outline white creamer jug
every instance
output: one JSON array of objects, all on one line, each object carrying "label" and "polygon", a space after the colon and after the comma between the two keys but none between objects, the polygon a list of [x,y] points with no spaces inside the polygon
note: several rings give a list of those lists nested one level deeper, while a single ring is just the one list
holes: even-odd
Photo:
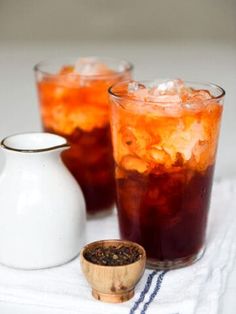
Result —
[{"label": "white creamer jug", "polygon": [[5,165],[0,177],[0,263],[16,268],[31,269],[37,269],[50,267],[62,264],[74,258],[84,244],[85,228],[85,202],[79,186],[62,162],[59,154],[69,147],[65,139],[58,135],[47,133],[25,133],[7,137],[0,143],[6,159]]}]

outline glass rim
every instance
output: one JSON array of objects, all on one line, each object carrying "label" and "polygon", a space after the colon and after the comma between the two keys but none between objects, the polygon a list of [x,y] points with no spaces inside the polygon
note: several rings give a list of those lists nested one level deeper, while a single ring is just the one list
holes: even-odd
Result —
[{"label": "glass rim", "polygon": [[[157,82],[163,83],[163,82],[171,80],[171,81],[176,79],[155,79],[153,80],[144,80],[140,81],[136,80],[127,80],[119,82],[116,83],[109,87],[108,92],[111,96],[117,99],[124,99],[128,100],[132,102],[148,103],[155,104],[165,104],[180,103],[183,101],[171,101],[167,100],[165,101],[145,100],[137,98],[130,98],[127,93],[123,95],[117,94],[114,90],[114,88],[123,85],[127,85],[128,87],[128,84],[134,82],[134,83],[143,84]],[[204,86],[214,88],[214,89],[220,91],[219,95],[215,96],[212,95],[212,98],[204,100],[204,102],[211,102],[215,100],[219,101],[219,100],[223,99],[226,93],[224,89],[220,86],[214,83],[209,82],[199,81],[183,80],[184,83],[189,84],[189,86],[198,84]]]},{"label": "glass rim", "polygon": [[[66,76],[75,77],[79,76],[83,78],[90,79],[94,79],[111,78],[122,75],[125,73],[130,72],[132,71],[134,67],[132,63],[126,59],[122,59],[110,57],[88,56],[75,57],[71,56],[66,56],[68,57],[58,57],[46,59],[42,60],[35,65],[34,64],[33,70],[36,74],[38,72],[46,76],[53,77],[60,75],[61,77]],[[117,63],[117,66],[124,64],[124,69],[122,70],[117,70],[119,69],[114,70],[114,73],[106,74],[95,74],[89,75],[91,74],[70,73],[60,74],[56,73],[52,73],[48,71],[41,68],[46,67],[52,66],[54,62],[61,62],[61,65],[61,66],[66,65],[70,65],[70,61],[72,60],[76,61],[82,59],[98,60],[107,65],[108,61]],[[62,62],[64,60],[65,63]]]}]

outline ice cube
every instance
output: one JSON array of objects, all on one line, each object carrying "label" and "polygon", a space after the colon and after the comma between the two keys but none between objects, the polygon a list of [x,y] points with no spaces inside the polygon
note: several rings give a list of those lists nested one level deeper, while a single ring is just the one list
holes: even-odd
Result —
[{"label": "ice cube", "polygon": [[74,69],[74,72],[81,75],[105,75],[110,73],[112,72],[114,72],[110,69],[104,64],[100,62],[94,58],[83,58],[76,61]]},{"label": "ice cube", "polygon": [[208,90],[201,90],[185,89],[184,91],[184,95],[182,96],[183,106],[186,110],[191,110],[195,111],[202,110],[202,109],[206,104],[206,100],[208,100],[212,99],[212,97]]},{"label": "ice cube", "polygon": [[175,79],[177,80],[168,81],[159,85],[159,90],[160,92],[165,94],[174,93],[179,93],[184,87],[184,82],[181,80],[179,79]]},{"label": "ice cube", "polygon": [[128,93],[133,93],[137,91],[138,91],[139,87],[139,83],[135,81],[133,81],[129,83],[128,86]]},{"label": "ice cube", "polygon": [[135,170],[139,172],[139,173],[143,173],[147,170],[148,166],[146,162],[137,157],[135,157],[131,155],[128,155],[123,157],[121,162],[121,166],[127,170]]},{"label": "ice cube", "polygon": [[181,90],[183,89],[184,85],[183,81],[179,79],[175,79],[177,80],[167,80],[160,83],[159,81],[154,81],[150,86],[148,93],[148,100],[153,101],[160,103],[164,104],[162,105],[173,103],[176,105],[176,103],[181,101]]},{"label": "ice cube", "polygon": [[170,157],[166,151],[160,146],[156,145],[153,145],[148,151],[150,156],[153,161],[164,164],[164,163],[168,163],[170,161]]},{"label": "ice cube", "polygon": [[212,96],[208,90],[192,90],[190,97],[191,96],[192,96],[191,99],[201,100],[205,100],[212,99]]},{"label": "ice cube", "polygon": [[154,81],[151,85],[151,87],[149,91],[149,94],[155,96],[166,95],[179,94],[180,92],[184,87],[184,83],[183,81],[179,79],[174,79],[176,80],[168,80],[164,81],[161,83],[157,81]]},{"label": "ice cube", "polygon": [[142,84],[138,82],[134,81],[133,81],[128,84],[128,94],[131,98],[138,99],[138,100],[145,101],[147,96],[148,96],[148,90],[145,85]]},{"label": "ice cube", "polygon": [[183,108],[189,111],[199,111],[203,108],[203,104],[202,101],[196,101],[195,99],[195,101],[184,103],[182,105]]},{"label": "ice cube", "polygon": [[195,121],[188,126],[186,126],[184,130],[181,130],[181,128],[178,132],[177,130],[170,135],[164,147],[167,152],[175,158],[177,152],[179,152],[182,156],[185,161],[187,161],[191,158],[193,150],[194,147],[199,140],[202,141],[204,140],[204,127],[199,123]]},{"label": "ice cube", "polygon": [[147,100],[152,101],[154,101],[158,103],[164,105],[162,106],[173,104],[173,106],[176,106],[181,100],[181,99],[180,95],[176,94],[168,95],[151,95],[149,94],[147,98]]},{"label": "ice cube", "polygon": [[[183,112],[181,103],[176,99],[176,101],[174,101],[175,98],[172,99],[174,100],[170,100],[165,107],[165,114],[170,117],[179,117],[182,115],[182,111]],[[175,97],[173,96],[168,96],[172,98],[172,97]]]}]

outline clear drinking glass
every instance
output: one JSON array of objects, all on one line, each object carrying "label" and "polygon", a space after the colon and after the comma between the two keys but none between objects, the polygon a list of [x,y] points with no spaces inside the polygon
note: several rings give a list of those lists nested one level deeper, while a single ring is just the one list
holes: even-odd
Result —
[{"label": "clear drinking glass", "polygon": [[72,147],[62,154],[63,161],[79,183],[81,187],[85,197],[88,213],[92,214],[112,207],[114,203],[115,192],[114,169],[109,120],[109,112],[108,87],[117,82],[123,80],[131,79],[132,66],[129,62],[108,58],[86,57],[87,58],[63,59],[57,59],[49,61],[41,62],[35,66],[36,79],[43,126],[45,131],[65,136]]},{"label": "clear drinking glass", "polygon": [[204,250],[205,237],[218,138],[222,113],[222,107],[225,93],[223,89],[217,85],[175,80],[171,81],[139,82],[123,82],[116,84],[109,89],[111,104],[111,121],[117,193],[117,204],[121,237],[125,239],[137,242],[146,248],[148,266],[163,269],[175,268],[191,264],[201,256]]}]

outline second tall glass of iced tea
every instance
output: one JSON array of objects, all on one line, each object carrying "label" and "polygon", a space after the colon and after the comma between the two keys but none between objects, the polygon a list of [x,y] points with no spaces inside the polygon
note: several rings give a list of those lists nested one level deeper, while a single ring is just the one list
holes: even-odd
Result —
[{"label": "second tall glass of iced tea", "polygon": [[174,80],[170,81],[140,82],[120,82],[109,89],[112,107],[111,118],[117,192],[117,203],[121,236],[126,239],[135,241],[144,246],[147,253],[148,266],[160,268],[175,268],[191,264],[201,256],[204,250],[205,235],[217,146],[224,94],[224,89],[212,84],[202,84]]},{"label": "second tall glass of iced tea", "polygon": [[104,58],[88,57],[90,58],[66,59],[58,59],[39,63],[35,68],[38,91],[43,125],[45,131],[59,134],[67,138],[71,148],[63,153],[62,158],[67,166],[79,183],[83,191],[85,197],[88,213],[93,214],[111,208],[114,203],[115,191],[114,170],[109,120],[109,114],[108,87],[117,82],[131,78],[132,65],[128,62],[108,58]]}]

